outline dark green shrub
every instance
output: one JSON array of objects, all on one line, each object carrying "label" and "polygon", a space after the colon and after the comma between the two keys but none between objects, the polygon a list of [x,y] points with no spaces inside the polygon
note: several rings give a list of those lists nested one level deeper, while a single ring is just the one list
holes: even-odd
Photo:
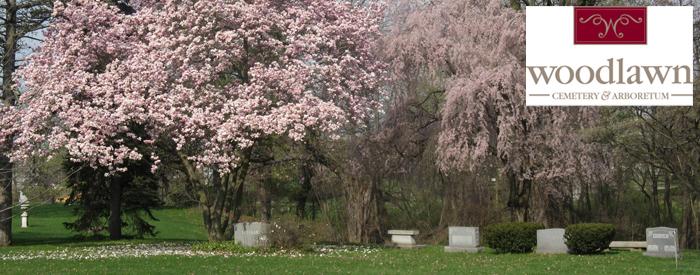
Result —
[{"label": "dark green shrub", "polygon": [[531,252],[537,243],[537,230],[545,228],[541,224],[521,222],[512,222],[508,223],[504,223],[494,224],[486,227],[484,231],[484,243],[489,247],[493,248],[499,253],[522,253]]},{"label": "dark green shrub", "polygon": [[576,224],[570,225],[566,228],[565,233],[566,244],[571,252],[569,253],[578,254],[592,254],[601,252],[608,248],[615,235],[615,230],[614,226],[610,224],[594,223],[582,223],[580,224]]}]

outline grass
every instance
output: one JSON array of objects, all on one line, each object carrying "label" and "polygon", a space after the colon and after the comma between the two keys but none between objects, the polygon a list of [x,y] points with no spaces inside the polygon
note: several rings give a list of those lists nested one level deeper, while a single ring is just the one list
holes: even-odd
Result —
[{"label": "grass", "polygon": [[[105,242],[79,241],[76,237],[76,233],[68,230],[64,227],[63,223],[75,219],[70,209],[62,205],[56,204],[32,208],[29,219],[29,228],[20,228],[20,222],[19,213],[16,213],[13,223],[13,247],[7,249],[20,249],[24,247],[31,249],[40,249],[73,246],[97,245]],[[154,237],[147,237],[143,240],[130,240],[134,242],[175,241],[203,241],[208,239],[202,223],[200,210],[196,208],[186,209],[178,209],[166,208],[153,211],[154,215],[160,220],[152,222],[156,227],[158,234]],[[120,243],[125,241],[113,242]]]},{"label": "grass", "polygon": [[[432,246],[416,250],[379,249],[372,253],[348,253],[335,256],[325,256],[309,253],[294,257],[288,255],[274,256],[260,254],[251,256],[211,257],[159,256],[143,258],[132,257],[92,260],[0,260],[1,274],[65,274],[69,273],[110,274],[176,274],[287,273],[299,274],[336,273],[389,274],[411,273],[416,274],[559,274],[563,273],[580,274],[700,274],[700,251],[685,251],[678,270],[673,260],[645,257],[639,252],[615,251],[593,256],[518,254],[496,254],[488,252],[478,254],[444,253],[441,246]],[[80,242],[72,238],[73,234],[62,227],[61,223],[71,219],[71,213],[59,205],[35,208],[30,219],[31,226],[28,230],[15,227],[16,247],[0,248],[0,256],[16,253],[57,249],[78,250],[85,247],[124,244],[191,241],[206,239],[197,209],[165,209],[154,212],[160,220],[157,224],[160,234],[155,238],[114,242]]]}]

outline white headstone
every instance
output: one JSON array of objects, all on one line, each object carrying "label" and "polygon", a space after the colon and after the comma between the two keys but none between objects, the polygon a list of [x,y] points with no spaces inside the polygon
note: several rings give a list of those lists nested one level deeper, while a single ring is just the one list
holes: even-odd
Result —
[{"label": "white headstone", "polygon": [[559,228],[553,228],[549,229],[545,229],[537,230],[537,246],[536,253],[543,254],[565,254],[568,252],[568,248],[565,243],[564,232],[565,234],[565,229]]},{"label": "white headstone", "polygon": [[452,227],[452,226],[448,228],[448,233],[449,245],[444,248],[445,252],[467,252],[474,253],[482,251],[483,247],[479,247],[479,227]]},{"label": "white headstone", "polygon": [[649,256],[671,258],[676,257],[680,252],[678,248],[678,244],[677,229],[665,227],[657,227],[655,228],[647,228],[646,233],[647,249],[644,255]]},{"label": "white headstone", "polygon": [[235,224],[234,229],[234,242],[242,246],[249,247],[259,247],[267,245],[267,237],[270,230],[270,226],[268,223],[258,222],[250,222],[246,223],[239,223]]}]

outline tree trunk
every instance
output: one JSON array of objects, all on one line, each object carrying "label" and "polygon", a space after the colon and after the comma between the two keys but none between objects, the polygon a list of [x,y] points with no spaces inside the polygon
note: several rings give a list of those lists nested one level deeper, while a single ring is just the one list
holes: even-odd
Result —
[{"label": "tree trunk", "polygon": [[[591,201],[591,193],[595,191],[591,189],[591,184],[587,182],[581,183],[581,195],[578,201],[578,210],[572,207],[570,218],[569,222],[574,223],[580,220],[585,221],[589,221],[595,218],[599,218],[600,217],[599,213],[593,213],[593,204]],[[570,190],[570,199],[573,206],[574,198],[574,187],[575,186],[571,185]]]},{"label": "tree trunk", "polygon": [[665,220],[666,224],[670,225],[674,223],[674,218],[672,206],[671,193],[671,178],[668,173],[665,174],[664,183],[664,205],[666,212],[666,218]]},{"label": "tree trunk", "polygon": [[200,169],[195,167],[186,156],[179,153],[180,160],[184,167],[187,178],[190,183],[197,191],[204,224],[210,241],[215,241],[232,240],[234,233],[234,224],[238,222],[241,216],[240,206],[243,196],[245,181],[249,167],[250,150],[244,155],[242,163],[227,174],[220,174],[216,168],[210,168],[212,173],[206,173]]},{"label": "tree trunk", "polygon": [[[2,90],[2,103],[6,106],[14,106],[16,101],[16,96],[12,86],[14,82],[12,81],[15,70],[15,54],[17,50],[17,31],[16,27],[17,21],[17,5],[16,0],[7,0],[5,4],[4,25],[5,32],[3,48],[4,52],[2,60],[3,79]],[[7,246],[11,244],[12,240],[12,234],[11,230],[12,226],[12,172],[13,166],[9,159],[0,152],[0,246]]]},{"label": "tree trunk", "polygon": [[661,223],[661,211],[659,202],[658,181],[658,176],[655,172],[651,171],[650,170],[651,190],[652,195],[651,193],[652,212],[653,211],[652,215],[656,225],[662,224]]},{"label": "tree trunk", "polygon": [[452,175],[448,175],[438,172],[440,182],[443,187],[442,193],[442,206],[438,230],[443,230],[450,226],[477,225],[482,225],[488,223],[489,219],[499,218],[494,212],[487,213],[486,209],[490,208],[492,200],[488,190],[495,188],[496,183],[490,181],[490,177],[475,172],[465,173],[457,173]]},{"label": "tree trunk", "polygon": [[350,177],[348,181],[344,184],[345,188],[346,200],[347,227],[348,241],[351,243],[383,243],[383,232],[380,217],[383,205],[376,180],[364,181]]},{"label": "tree trunk", "polygon": [[9,159],[0,154],[0,246],[7,246],[11,244],[12,240],[11,226],[12,224],[12,207],[13,203],[12,196],[12,167]]},{"label": "tree trunk", "polygon": [[121,208],[122,204],[121,200],[122,196],[122,186],[120,181],[116,179],[112,179],[110,182],[110,212],[108,228],[109,234],[111,240],[118,240],[122,238],[122,229]]},{"label": "tree trunk", "polygon": [[462,222],[460,218],[460,208],[458,205],[460,198],[464,199],[460,188],[458,188],[459,182],[448,179],[446,177],[443,173],[439,172],[439,176],[442,187],[443,185],[442,206],[438,230],[442,230],[452,225],[462,225]]},{"label": "tree trunk", "polygon": [[693,232],[694,227],[693,222],[694,221],[693,214],[693,204],[690,196],[687,192],[683,192],[682,198],[683,208],[682,213],[682,217],[680,231],[680,236],[679,240],[681,247],[688,249],[692,247],[694,240],[694,236]]},{"label": "tree trunk", "polygon": [[692,248],[695,249],[700,249],[700,215],[698,212],[698,207],[696,206],[697,196],[693,195],[693,196],[691,200],[691,208],[693,211],[693,220],[694,224],[693,233],[693,244]]},{"label": "tree trunk", "polygon": [[263,179],[258,189],[258,198],[260,206],[261,218],[262,222],[270,222],[272,213],[272,201],[270,192],[269,187],[270,189],[270,184],[269,179]]},{"label": "tree trunk", "polygon": [[510,185],[509,198],[507,206],[511,214],[511,221],[527,222],[530,220],[529,215],[529,210],[531,195],[532,181],[528,179],[522,180],[518,180],[514,173],[510,172],[508,174],[508,178]]},{"label": "tree trunk", "polygon": [[5,36],[4,53],[2,58],[3,80],[2,89],[3,93],[2,97],[4,102],[7,106],[14,106],[16,99],[13,88],[14,83],[13,78],[15,70],[15,63],[16,59],[15,55],[17,50],[17,31],[16,27],[17,21],[17,7],[16,0],[6,0],[4,19]]},{"label": "tree trunk", "polygon": [[300,182],[301,188],[300,192],[296,196],[297,203],[296,208],[296,216],[302,219],[306,218],[306,206],[312,187],[311,183],[311,179],[313,176],[313,170],[307,163],[303,163],[301,167],[301,177]]},{"label": "tree trunk", "polygon": [[319,206],[319,203],[317,199],[313,199],[311,205],[311,219],[315,221],[317,218],[317,214]]}]

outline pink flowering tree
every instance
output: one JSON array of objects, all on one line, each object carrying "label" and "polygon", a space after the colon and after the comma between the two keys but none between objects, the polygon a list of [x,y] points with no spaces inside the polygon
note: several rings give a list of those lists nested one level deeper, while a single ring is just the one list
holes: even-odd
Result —
[{"label": "pink flowering tree", "polygon": [[579,109],[525,107],[524,75],[525,47],[524,14],[504,6],[498,1],[462,0],[456,1],[443,0],[434,2],[413,12],[395,26],[387,42],[386,52],[394,61],[391,66],[395,80],[410,83],[419,83],[429,91],[444,94],[445,100],[441,113],[441,125],[438,144],[438,161],[442,171],[474,171],[484,168],[482,164],[497,162],[509,190],[507,205],[513,220],[528,220],[535,182],[548,183],[569,179],[579,165],[582,139],[577,135],[593,115]]},{"label": "pink flowering tree", "polygon": [[21,159],[33,154],[50,154],[64,148],[73,160],[108,168],[111,173],[128,173],[124,163],[149,157],[158,169],[159,155],[142,153],[139,146],[158,146],[177,156],[191,185],[197,191],[210,240],[232,239],[233,225],[240,216],[238,209],[248,169],[255,147],[267,138],[282,137],[301,142],[309,129],[335,135],[346,124],[365,119],[370,110],[377,108],[377,97],[384,66],[373,55],[373,48],[379,35],[381,9],[356,7],[335,1],[309,0],[288,1],[276,0],[244,1],[198,0],[134,1],[135,13],[130,15],[121,14],[114,8],[93,0],[78,0],[54,7],[56,19],[46,34],[46,41],[19,74],[25,88],[17,114],[20,119],[12,128],[15,139],[14,159]]}]

